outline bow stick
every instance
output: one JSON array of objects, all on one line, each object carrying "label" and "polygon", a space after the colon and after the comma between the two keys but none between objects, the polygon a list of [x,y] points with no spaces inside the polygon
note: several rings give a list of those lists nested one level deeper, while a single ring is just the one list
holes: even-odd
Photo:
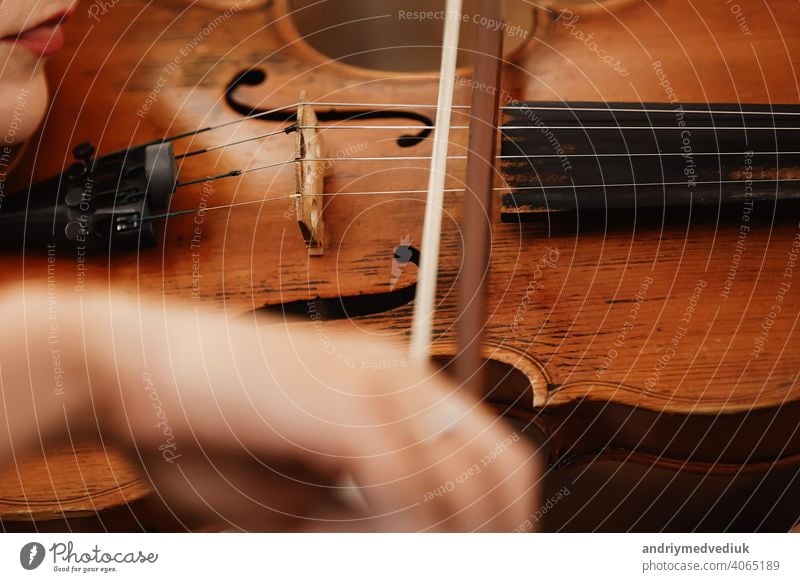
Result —
[{"label": "bow stick", "polygon": [[[463,387],[476,396],[482,396],[484,387],[482,349],[487,307],[485,283],[489,273],[491,241],[492,201],[501,89],[501,78],[504,34],[503,27],[478,26],[474,57],[474,78],[464,200],[463,235],[463,265],[458,284],[459,301],[458,349],[455,365],[456,377]],[[482,0],[479,7],[481,16],[489,22],[500,23],[503,16],[503,2],[496,0]]]},{"label": "bow stick", "polygon": [[[464,265],[459,282],[459,329],[456,371],[458,381],[475,395],[479,395],[483,386],[481,349],[486,307],[486,295],[483,285],[489,265],[491,208],[500,94],[500,83],[503,36],[502,27],[480,26],[476,36],[475,65],[464,208]],[[412,327],[411,358],[420,363],[428,358],[432,338],[447,157],[462,4],[460,0],[448,0],[447,7],[434,142],[422,242],[420,270]],[[493,22],[499,22],[502,17],[502,3],[492,0],[482,0],[480,4],[481,15]]]},{"label": "bow stick", "polygon": [[439,89],[433,148],[423,229],[422,247],[411,334],[411,360],[422,366],[427,360],[432,337],[437,281],[447,159],[452,112],[462,8],[462,0],[448,0],[446,6],[446,17],[442,52]]}]

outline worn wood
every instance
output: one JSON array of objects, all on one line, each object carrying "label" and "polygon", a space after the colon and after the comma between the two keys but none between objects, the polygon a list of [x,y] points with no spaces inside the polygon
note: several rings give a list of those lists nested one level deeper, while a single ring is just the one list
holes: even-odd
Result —
[{"label": "worn wood", "polygon": [[[533,224],[501,224],[499,208],[494,211],[485,355],[519,368],[531,379],[525,402],[516,412],[554,434],[554,450],[567,451],[578,436],[562,415],[586,402],[580,416],[593,429],[592,407],[637,411],[667,420],[675,415],[708,420],[720,415],[746,420],[751,409],[782,422],[797,422],[794,403],[800,401],[797,315],[800,311],[800,284],[791,257],[800,232],[798,207],[755,209],[744,224],[744,209],[731,215],[612,218],[580,224],[547,216]],[[70,43],[79,55],[63,54],[51,64],[55,106],[44,131],[35,170],[38,179],[63,169],[74,141],[92,139],[102,152],[239,116],[224,105],[221,89],[240,71],[258,66],[268,73],[265,83],[241,88],[235,97],[252,108],[294,103],[300,88],[314,101],[433,103],[438,81],[430,75],[387,76],[314,60],[299,38],[293,44],[269,27],[280,14],[259,11],[232,15],[166,74],[164,68],[217,13],[194,8],[175,20],[172,5],[122,0],[98,27],[82,14],[70,23]],[[115,291],[164,303],[186,302],[239,314],[269,304],[312,297],[367,296],[414,283],[414,268],[392,277],[392,252],[404,239],[419,242],[424,195],[326,196],[326,245],[335,250],[311,261],[295,223],[292,166],[178,192],[173,211],[268,198],[264,203],[201,215],[200,283],[193,277],[192,236],[196,215],[172,218],[160,228],[159,248],[129,256],[92,258],[87,265],[85,289]],[[680,102],[800,104],[795,65],[800,59],[800,6],[792,0],[739,0],[750,34],[722,2],[620,2],[569,14],[550,8],[534,7],[536,24],[526,48],[505,68],[503,100],[670,102],[671,90]],[[28,483],[28,470],[4,478],[0,513],[31,518],[86,510],[68,502],[93,490],[80,480],[54,476],[51,484]],[[346,162],[332,165],[325,192],[418,189],[426,183],[426,162]],[[451,356],[455,349],[455,282],[461,261],[461,195],[450,194],[443,238],[435,352]],[[429,140],[412,148],[398,148],[397,138],[408,131],[322,130],[329,152],[342,157],[430,156]],[[210,169],[230,170],[245,160],[268,163],[292,158],[294,145],[291,137],[278,137],[183,161],[181,176],[205,176]],[[326,322],[328,329],[368,328],[377,337],[406,333],[412,309],[406,306],[357,321]],[[2,257],[3,283],[39,285],[47,278],[47,263],[42,257]],[[277,125],[251,121],[184,142],[186,150],[257,135]],[[95,476],[108,476],[107,452],[81,450],[47,453],[49,467],[106,464]],[[753,442],[733,431],[723,465],[746,469]],[[73,288],[78,276],[72,255],[58,252],[57,285]],[[625,438],[624,458],[659,459],[667,452]],[[787,446],[779,456],[774,449],[756,463],[797,462],[797,442],[778,432]],[[620,64],[607,65],[583,39],[590,33],[599,48]],[[466,132],[454,132],[451,155],[465,154]],[[469,79],[457,87],[457,103],[469,104]],[[451,186],[460,186],[464,163],[453,161]],[[114,473],[118,483],[130,483],[136,474],[129,468]],[[667,440],[688,438],[677,422]],[[698,467],[713,466],[713,456],[696,459]],[[28,498],[28,512],[9,501]],[[453,124],[466,125],[467,114],[458,114]],[[654,69],[655,61],[666,74],[667,85]],[[608,442],[608,433],[601,431],[600,452]],[[505,395],[489,394],[503,408]],[[153,98],[161,75],[168,81]],[[664,463],[681,466],[681,459],[663,458]],[[166,32],[152,45],[153,30]]]}]

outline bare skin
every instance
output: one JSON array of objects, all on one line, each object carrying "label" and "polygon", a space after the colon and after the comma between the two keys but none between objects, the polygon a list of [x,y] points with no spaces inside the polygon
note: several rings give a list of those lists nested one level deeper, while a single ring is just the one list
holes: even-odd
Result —
[{"label": "bare skin", "polygon": [[[488,413],[481,404],[463,395],[437,371],[409,366],[380,370],[352,370],[330,355],[312,331],[275,321],[231,319],[193,309],[145,305],[109,296],[76,296],[67,291],[32,290],[30,285],[0,294],[0,319],[5,329],[0,341],[0,465],[10,464],[43,442],[95,438],[122,448],[138,461],[165,509],[189,527],[206,522],[244,530],[347,530],[400,531],[441,530],[514,530],[529,517],[536,503],[535,484],[541,468],[537,454],[509,425]],[[20,118],[12,143],[18,144],[35,131],[48,104],[41,59],[13,40],[18,34],[71,7],[72,0],[0,0],[0,85],[0,132],[8,119]],[[361,335],[336,336],[337,349],[368,363],[403,359],[405,348]],[[358,494],[347,499],[341,487],[344,479],[358,484]],[[50,338],[57,333],[59,371],[55,371]],[[28,106],[21,112],[16,106],[21,87],[27,92]]]},{"label": "bare skin", "polygon": [[[73,8],[76,0],[0,0],[0,129],[3,133],[3,143],[19,144],[35,132],[47,107],[48,101],[48,94],[44,71],[46,58],[31,51],[14,38],[21,33],[35,29],[39,25],[60,14]],[[15,127],[10,132],[10,122],[16,119]]]},{"label": "bare skin", "polygon": [[[204,517],[248,530],[281,528],[406,530],[451,529],[462,531],[515,529],[529,514],[537,461],[524,439],[473,401],[461,396],[438,374],[412,368],[358,372],[344,366],[328,353],[311,330],[230,320],[193,309],[154,309],[115,299],[12,292],[1,298],[0,316],[8,332],[0,353],[0,375],[4,395],[0,425],[0,461],[5,463],[38,441],[93,436],[123,447],[139,460],[157,492],[174,512],[193,520]],[[337,336],[337,348],[369,362],[397,358],[401,348],[356,336]],[[332,507],[332,490],[344,474],[354,477],[369,505]],[[57,389],[48,340],[56,312],[63,389]],[[482,470],[458,482],[457,478],[477,463]],[[450,482],[455,486],[443,494],[432,494]],[[288,471],[282,478],[269,468]]]}]

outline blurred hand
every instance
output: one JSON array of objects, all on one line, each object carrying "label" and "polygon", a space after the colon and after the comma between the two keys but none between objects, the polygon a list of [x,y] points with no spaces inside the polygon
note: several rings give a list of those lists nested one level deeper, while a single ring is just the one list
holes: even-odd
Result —
[{"label": "blurred hand", "polygon": [[[121,445],[140,463],[162,507],[188,525],[211,523],[242,530],[389,531],[512,531],[529,517],[537,499],[535,487],[540,471],[539,460],[523,437],[431,368],[418,369],[405,361],[403,347],[365,336],[321,333],[310,326],[229,318],[199,310],[148,306],[109,297],[16,294],[0,300],[0,315],[7,329],[0,358],[8,426],[0,428],[11,440],[0,442],[0,462],[8,459],[9,452],[44,436],[58,440],[81,431]],[[54,395],[49,337],[55,323],[62,348],[63,395]]]}]

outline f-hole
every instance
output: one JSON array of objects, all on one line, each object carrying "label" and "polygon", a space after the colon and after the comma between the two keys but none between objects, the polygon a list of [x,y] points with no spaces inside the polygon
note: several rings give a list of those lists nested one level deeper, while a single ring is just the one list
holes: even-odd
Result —
[{"label": "f-hole", "polygon": [[[293,318],[297,320],[307,319],[312,315],[318,320],[327,321],[369,316],[393,310],[408,304],[414,299],[416,292],[416,282],[404,287],[383,293],[363,294],[348,296],[328,297],[316,297],[306,300],[300,300],[264,306],[259,311],[263,313]],[[393,253],[394,260],[404,264],[411,263],[419,267],[420,251],[410,245],[401,245],[396,247]],[[391,282],[386,283],[391,286]]]},{"label": "f-hole", "polygon": [[[398,146],[405,148],[416,146],[431,136],[434,122],[430,117],[411,111],[391,110],[349,109],[345,111],[332,108],[326,110],[314,108],[320,123],[345,121],[386,119],[399,120],[407,120],[420,123],[424,127],[416,134],[403,134],[397,140]],[[239,101],[236,95],[238,89],[243,86],[255,87],[264,84],[268,78],[268,74],[264,68],[254,68],[238,73],[228,84],[225,91],[225,100],[228,106],[241,115],[247,117],[258,115],[255,119],[270,122],[289,123],[297,121],[296,111],[291,107],[283,108],[277,111],[250,106],[243,102]]]}]

